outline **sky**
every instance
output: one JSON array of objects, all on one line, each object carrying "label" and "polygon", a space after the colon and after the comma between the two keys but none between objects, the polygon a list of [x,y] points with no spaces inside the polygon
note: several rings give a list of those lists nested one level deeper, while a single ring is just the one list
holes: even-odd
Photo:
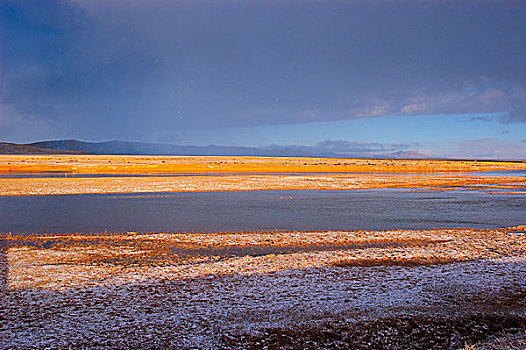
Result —
[{"label": "sky", "polygon": [[121,0],[1,0],[0,5],[0,141],[21,143],[53,139],[76,139],[88,141],[118,140],[196,145],[221,145],[310,147],[337,152],[387,152],[416,150],[432,156],[526,159],[526,0]]}]

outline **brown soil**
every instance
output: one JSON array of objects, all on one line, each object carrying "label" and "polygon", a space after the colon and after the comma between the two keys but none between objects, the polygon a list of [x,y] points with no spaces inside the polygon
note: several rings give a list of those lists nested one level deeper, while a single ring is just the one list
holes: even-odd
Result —
[{"label": "brown soil", "polygon": [[273,328],[263,330],[260,336],[237,335],[233,336],[229,335],[223,337],[225,348],[238,349],[360,349],[397,350],[446,349],[460,349],[466,345],[486,340],[491,336],[498,335],[505,330],[520,330],[526,326],[526,317],[483,313],[452,316],[440,315],[433,316],[425,315],[392,317],[369,321],[356,322],[347,324],[333,322],[312,328],[287,329]]}]

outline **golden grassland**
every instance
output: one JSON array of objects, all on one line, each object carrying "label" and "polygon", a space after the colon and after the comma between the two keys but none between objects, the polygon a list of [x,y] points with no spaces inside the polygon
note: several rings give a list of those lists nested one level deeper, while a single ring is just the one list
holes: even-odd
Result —
[{"label": "golden grassland", "polygon": [[98,174],[123,174],[202,173],[271,173],[304,172],[310,173],[325,172],[341,172],[348,173],[363,172],[386,173],[416,173],[461,172],[504,170],[526,170],[526,162],[496,161],[421,160],[373,159],[325,158],[282,157],[218,156],[138,156],[56,155],[47,155],[43,156],[33,155],[0,155],[0,173],[41,172],[60,172]]},{"label": "golden grassland", "polygon": [[[425,190],[454,190],[459,188],[480,190],[482,188],[489,191],[506,189],[515,190],[526,188],[526,180],[522,177],[496,177],[449,175],[426,175],[362,174],[280,175],[276,174],[260,175],[233,175],[219,176],[144,177],[114,177],[78,178],[0,178],[0,196],[29,195],[90,194],[176,192],[233,191],[292,190],[352,190],[375,189],[409,189],[414,191]],[[519,194],[525,191],[513,192],[507,192]]]},{"label": "golden grassland", "polygon": [[[43,195],[76,194],[223,191],[296,190],[337,190],[382,189],[443,190],[453,190],[460,187],[478,189],[482,186],[489,190],[505,189],[514,190],[525,188],[524,177],[499,177],[477,176],[475,171],[504,170],[517,170],[526,169],[526,163],[431,160],[344,159],[256,157],[172,157],[130,156],[0,156],[0,172],[8,173],[41,172],[57,171],[82,174],[111,174],[116,175],[111,177],[60,177],[0,178],[0,195]],[[155,177],[127,177],[119,175],[149,174]],[[459,174],[467,171],[474,172],[469,174]],[[169,174],[179,174],[175,177]]]}]

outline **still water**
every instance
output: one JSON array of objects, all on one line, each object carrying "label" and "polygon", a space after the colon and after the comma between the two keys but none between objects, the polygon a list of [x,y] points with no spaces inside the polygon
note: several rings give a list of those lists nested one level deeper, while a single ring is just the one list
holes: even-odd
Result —
[{"label": "still water", "polygon": [[102,195],[20,196],[0,197],[0,232],[24,233],[123,232],[129,231],[146,232],[206,232],[239,231],[356,229],[373,230],[398,229],[422,229],[442,227],[457,227],[490,228],[526,224],[526,195],[487,195],[484,191],[464,190],[437,192],[421,192],[364,190],[360,191],[288,191],[169,193]]}]

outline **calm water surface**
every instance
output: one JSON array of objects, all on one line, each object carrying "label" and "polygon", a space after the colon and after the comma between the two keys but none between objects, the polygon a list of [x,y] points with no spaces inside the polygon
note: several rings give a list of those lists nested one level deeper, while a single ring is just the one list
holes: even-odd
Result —
[{"label": "calm water surface", "polygon": [[459,227],[490,228],[526,224],[526,195],[486,195],[483,190],[475,191],[462,190],[439,192],[420,192],[364,190],[360,191],[271,191],[249,192],[171,193],[101,195],[17,196],[0,197],[0,232],[26,233],[111,232],[135,231],[140,232],[209,232],[232,231],[359,229],[373,230],[396,229],[422,229],[442,227]]}]

